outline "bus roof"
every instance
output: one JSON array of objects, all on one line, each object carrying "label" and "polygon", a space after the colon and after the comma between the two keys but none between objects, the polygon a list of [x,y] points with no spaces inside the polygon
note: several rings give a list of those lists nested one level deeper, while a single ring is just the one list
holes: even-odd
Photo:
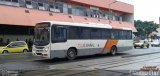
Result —
[{"label": "bus roof", "polygon": [[[79,23],[71,22],[67,22],[53,21],[43,21],[38,23],[48,22],[52,24],[64,25],[69,26],[75,26],[88,27],[102,28],[105,28],[112,29],[112,26],[108,24],[94,23],[87,22],[85,23]],[[130,28],[122,27],[122,30],[133,30]]]}]

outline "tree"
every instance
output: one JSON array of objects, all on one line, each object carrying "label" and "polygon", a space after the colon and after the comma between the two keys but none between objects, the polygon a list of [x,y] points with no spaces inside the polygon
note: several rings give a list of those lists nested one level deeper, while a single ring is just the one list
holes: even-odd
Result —
[{"label": "tree", "polygon": [[149,35],[153,32],[158,32],[157,29],[158,27],[159,29],[159,24],[154,23],[154,21],[144,21],[138,20],[136,21],[135,19],[134,23],[137,30],[137,32],[133,34],[135,34],[137,36],[141,37],[145,37],[146,38],[147,36],[147,39]]}]

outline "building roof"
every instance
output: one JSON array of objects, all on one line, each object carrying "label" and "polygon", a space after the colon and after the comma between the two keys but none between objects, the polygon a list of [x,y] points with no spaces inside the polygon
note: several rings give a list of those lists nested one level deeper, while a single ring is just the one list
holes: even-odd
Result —
[{"label": "building roof", "polygon": [[[71,0],[71,1],[79,3],[86,4],[92,6],[100,7],[110,9],[117,11],[128,13],[134,13],[134,9],[133,5],[132,5],[118,1],[114,3],[112,3],[116,0]],[[109,6],[110,4],[110,8]]]}]

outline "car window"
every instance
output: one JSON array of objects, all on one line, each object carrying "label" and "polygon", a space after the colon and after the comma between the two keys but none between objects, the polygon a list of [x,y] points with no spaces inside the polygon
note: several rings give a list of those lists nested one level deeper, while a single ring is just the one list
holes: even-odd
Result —
[{"label": "car window", "polygon": [[13,46],[13,47],[17,45],[15,43],[11,43],[10,42],[9,47],[12,46]]},{"label": "car window", "polygon": [[16,45],[19,46],[24,46],[26,44],[23,42],[16,42]]}]

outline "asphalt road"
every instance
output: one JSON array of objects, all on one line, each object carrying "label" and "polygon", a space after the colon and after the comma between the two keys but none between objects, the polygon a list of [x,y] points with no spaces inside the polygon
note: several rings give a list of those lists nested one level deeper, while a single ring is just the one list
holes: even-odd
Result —
[{"label": "asphalt road", "polygon": [[[133,73],[130,73],[135,70],[139,70],[145,66],[153,66],[160,67],[160,47],[150,47],[149,49],[145,48],[143,49],[139,48],[130,50],[123,53],[119,53],[119,54],[115,56],[105,55],[97,55],[91,56],[79,57],[75,60],[71,61],[69,61],[66,59],[60,59],[42,60],[40,59],[31,55],[30,53],[24,54],[18,54],[4,55],[0,55],[0,69],[3,70],[3,73],[8,71],[11,72],[18,73],[19,76],[73,76],[98,76],[129,76]],[[8,60],[4,60],[7,56]]]}]

